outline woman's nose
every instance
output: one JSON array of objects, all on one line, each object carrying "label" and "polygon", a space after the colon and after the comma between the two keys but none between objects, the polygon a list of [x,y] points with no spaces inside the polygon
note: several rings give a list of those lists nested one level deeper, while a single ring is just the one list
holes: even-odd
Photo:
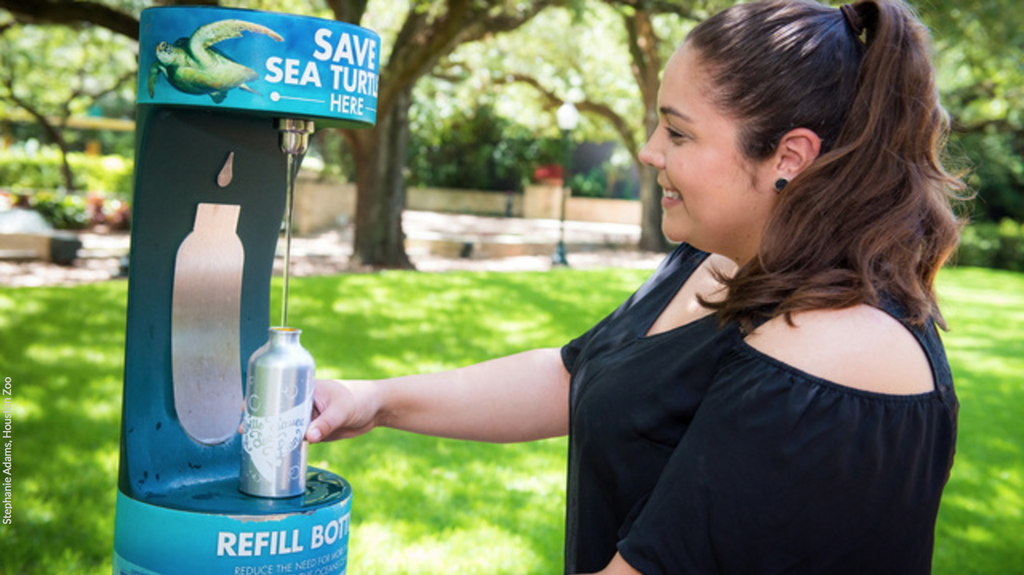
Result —
[{"label": "woman's nose", "polygon": [[641,149],[638,155],[639,160],[644,164],[658,169],[662,169],[664,164],[664,156],[656,150],[656,145],[655,140],[657,136],[654,133]]}]

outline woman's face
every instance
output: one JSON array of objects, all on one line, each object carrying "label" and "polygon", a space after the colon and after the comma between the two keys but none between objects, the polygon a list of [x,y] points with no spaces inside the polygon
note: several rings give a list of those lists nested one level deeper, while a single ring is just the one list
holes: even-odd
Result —
[{"label": "woman's face", "polygon": [[709,80],[701,68],[694,50],[685,45],[670,60],[665,69],[659,95],[659,125],[640,153],[640,160],[658,170],[658,181],[664,191],[662,228],[666,236],[674,242],[686,242],[702,250],[723,255],[742,265],[757,253],[763,228],[776,196],[774,185],[776,174],[769,162],[753,163],[741,154],[739,142],[739,123],[719,110],[711,101]]}]

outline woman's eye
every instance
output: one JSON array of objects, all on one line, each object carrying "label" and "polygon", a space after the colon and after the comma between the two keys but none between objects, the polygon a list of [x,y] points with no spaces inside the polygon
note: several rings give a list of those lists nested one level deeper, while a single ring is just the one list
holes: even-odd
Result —
[{"label": "woman's eye", "polygon": [[676,143],[678,143],[689,139],[688,135],[682,133],[677,131],[670,127],[665,127],[666,131],[670,140]]}]

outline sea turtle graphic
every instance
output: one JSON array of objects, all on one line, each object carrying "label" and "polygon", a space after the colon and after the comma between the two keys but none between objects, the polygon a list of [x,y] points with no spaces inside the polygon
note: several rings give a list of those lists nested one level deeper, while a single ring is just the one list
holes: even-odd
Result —
[{"label": "sea turtle graphic", "polygon": [[190,94],[209,94],[215,103],[222,103],[230,89],[237,88],[259,94],[244,83],[257,79],[259,75],[253,70],[235,61],[213,46],[223,40],[242,37],[243,30],[265,35],[279,42],[283,40],[281,36],[269,28],[253,23],[240,20],[230,19],[213,22],[197,28],[189,38],[181,37],[173,43],[162,42],[156,46],[157,61],[150,66],[148,78],[148,92],[152,98],[158,76],[163,73],[171,85],[179,91]]}]

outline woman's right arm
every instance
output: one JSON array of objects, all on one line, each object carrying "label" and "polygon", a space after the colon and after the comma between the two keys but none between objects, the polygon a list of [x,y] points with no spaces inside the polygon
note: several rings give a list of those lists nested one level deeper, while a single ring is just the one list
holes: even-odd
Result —
[{"label": "woman's right arm", "polygon": [[500,443],[527,441],[563,435],[568,431],[569,374],[563,364],[558,347],[530,351],[441,373],[416,375],[376,381],[317,380],[314,398],[314,418],[305,436],[312,442],[353,437],[382,426],[433,436]]}]

